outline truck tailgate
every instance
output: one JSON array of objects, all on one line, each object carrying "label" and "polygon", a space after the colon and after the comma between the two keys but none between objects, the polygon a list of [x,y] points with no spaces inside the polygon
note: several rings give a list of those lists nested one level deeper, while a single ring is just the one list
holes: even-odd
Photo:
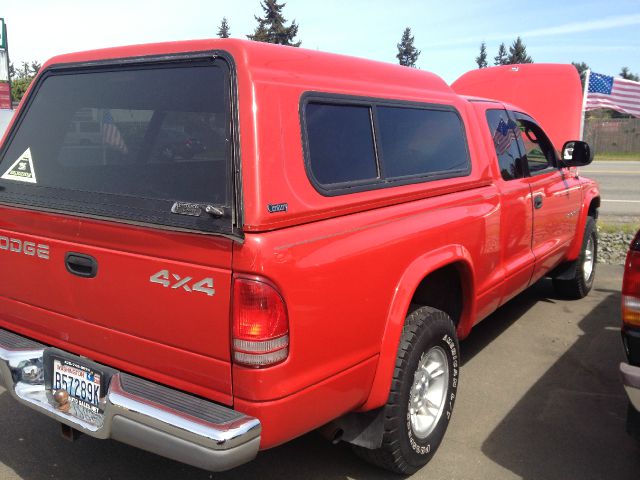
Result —
[{"label": "truck tailgate", "polygon": [[0,276],[0,326],[129,373],[226,403],[232,403],[229,324],[232,238],[237,238],[233,201],[231,96],[229,64],[223,59],[196,53],[191,59],[146,58],[128,65],[109,61],[99,65],[59,65],[43,68],[17,113],[16,119],[0,148]]},{"label": "truck tailgate", "polygon": [[[231,241],[225,238],[154,230],[0,206],[0,271],[5,279],[0,285],[0,325],[125,370],[229,403],[231,399],[229,324]],[[94,258],[98,269],[94,277],[81,276],[68,267],[69,252]],[[126,238],[126,252],[122,248],[122,238]],[[192,262],[189,258],[197,258],[200,263]]]}]

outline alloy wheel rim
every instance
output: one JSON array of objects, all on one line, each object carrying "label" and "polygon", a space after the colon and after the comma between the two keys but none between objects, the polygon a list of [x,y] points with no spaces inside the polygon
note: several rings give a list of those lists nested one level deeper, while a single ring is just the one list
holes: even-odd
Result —
[{"label": "alloy wheel rim", "polygon": [[595,245],[592,237],[590,237],[586,245],[584,258],[583,265],[583,273],[585,282],[589,281],[592,275],[595,261],[594,250],[595,250],[594,245]]},{"label": "alloy wheel rim", "polygon": [[433,431],[441,417],[446,403],[446,396],[448,388],[449,368],[445,351],[441,347],[437,346],[422,354],[417,368],[414,374],[414,380],[410,391],[409,408],[409,415],[411,428],[415,436],[421,439],[425,438]]}]

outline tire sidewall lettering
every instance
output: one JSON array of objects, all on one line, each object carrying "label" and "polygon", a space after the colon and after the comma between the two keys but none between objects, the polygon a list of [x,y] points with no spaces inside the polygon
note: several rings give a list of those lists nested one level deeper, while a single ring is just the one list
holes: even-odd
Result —
[{"label": "tire sidewall lettering", "polygon": [[447,354],[449,365],[449,371],[448,394],[446,400],[446,405],[435,429],[430,435],[423,439],[416,438],[412,429],[409,407],[410,407],[410,397],[407,404],[406,423],[406,427],[409,444],[412,450],[418,455],[423,456],[430,454],[435,450],[432,445],[432,437],[450,421],[456,396],[459,372],[459,354],[456,339],[445,333],[437,344],[444,349]]}]

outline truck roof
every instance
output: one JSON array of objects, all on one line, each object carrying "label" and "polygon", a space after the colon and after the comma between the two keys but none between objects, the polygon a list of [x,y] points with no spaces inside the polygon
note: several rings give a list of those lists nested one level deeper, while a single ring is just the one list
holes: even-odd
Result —
[{"label": "truck roof", "polygon": [[450,95],[455,93],[445,81],[434,73],[414,68],[409,68],[390,63],[313,50],[239,39],[206,39],[133,45],[77,52],[55,56],[45,63],[45,68],[54,64],[81,63],[122,58],[167,55],[195,52],[218,51],[222,50],[231,53],[237,65],[242,64],[250,72],[255,81],[264,76],[273,77],[275,71],[285,75],[310,75],[324,77],[340,77],[342,81],[394,84],[400,83],[408,89],[430,90]]},{"label": "truck roof", "polygon": [[[307,177],[303,155],[302,135],[299,115],[302,96],[310,91],[348,97],[388,99],[401,102],[446,105],[454,108],[465,118],[468,101],[459,95],[440,77],[430,72],[389,63],[305,49],[237,39],[211,39],[126,46],[59,55],[46,62],[41,74],[54,65],[79,64],[138,57],[158,57],[199,52],[226,52],[235,64],[236,84],[238,100],[240,140],[243,191],[252,193],[245,196],[243,206],[243,227],[245,231],[259,231],[316,220],[322,217],[368,209],[375,204],[393,204],[412,198],[435,195],[450,183],[444,180],[432,182],[428,188],[418,183],[409,184],[396,189],[378,189],[350,195],[324,196],[314,189]],[[470,176],[457,179],[455,183],[474,184],[485,181],[486,168],[476,168]],[[266,204],[288,202],[288,211],[278,215],[268,214]],[[476,156],[475,148],[471,148],[471,157]]]},{"label": "truck roof", "polygon": [[[170,56],[203,52],[226,52],[236,64],[239,130],[244,133],[239,140],[242,162],[243,191],[252,192],[252,197],[244,198],[244,230],[260,231],[315,220],[326,215],[335,215],[437,194],[452,184],[476,185],[487,183],[487,164],[476,138],[475,120],[469,121],[471,99],[499,103],[501,109],[508,103],[523,108],[541,123],[558,149],[564,141],[577,138],[580,110],[573,105],[581,98],[580,81],[574,67],[537,64],[515,68],[488,68],[466,73],[451,86],[434,73],[389,63],[312,50],[237,39],[210,39],[125,46],[59,55],[46,62],[41,74],[54,65],[79,64],[122,59]],[[455,109],[464,121],[469,139],[469,152],[475,166],[469,176],[450,181],[435,180],[427,186],[422,183],[408,184],[392,190],[379,189],[347,195],[323,196],[308,181],[305,165],[300,118],[301,98],[309,91],[362,99],[382,99],[409,103],[444,105]],[[288,202],[289,211],[279,215],[269,214],[266,204]]]}]

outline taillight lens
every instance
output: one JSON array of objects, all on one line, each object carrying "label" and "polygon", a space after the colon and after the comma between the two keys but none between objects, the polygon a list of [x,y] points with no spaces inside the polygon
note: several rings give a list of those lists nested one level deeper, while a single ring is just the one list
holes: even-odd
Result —
[{"label": "taillight lens", "polygon": [[622,318],[624,324],[632,326],[640,327],[640,230],[632,242],[626,259],[622,290]]},{"label": "taillight lens", "polygon": [[287,358],[289,350],[289,330],[286,306],[282,297],[275,288],[268,283],[259,279],[236,277],[234,281],[233,292],[233,355],[236,363],[252,367],[262,367],[269,366],[282,362]]}]

